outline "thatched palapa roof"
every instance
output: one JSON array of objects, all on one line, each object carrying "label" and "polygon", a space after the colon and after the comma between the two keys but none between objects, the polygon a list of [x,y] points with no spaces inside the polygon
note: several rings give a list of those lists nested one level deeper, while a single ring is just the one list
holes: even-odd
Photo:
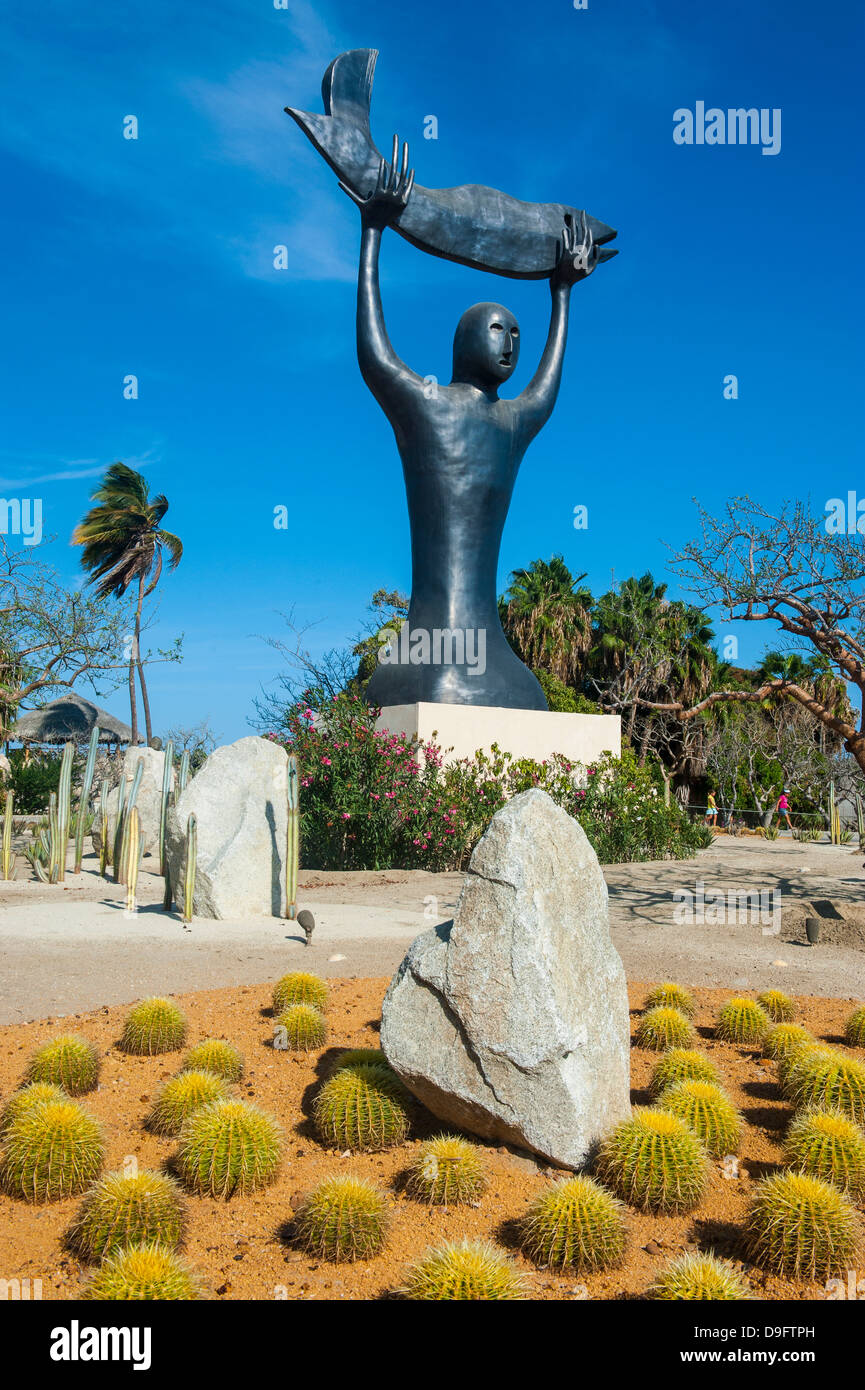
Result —
[{"label": "thatched palapa roof", "polygon": [[104,710],[78,695],[69,693],[40,708],[22,715],[8,734],[10,741],[43,744],[62,744],[68,741],[80,744],[88,742],[94,727],[98,724],[100,731],[100,743],[130,744],[132,739],[131,728]]}]

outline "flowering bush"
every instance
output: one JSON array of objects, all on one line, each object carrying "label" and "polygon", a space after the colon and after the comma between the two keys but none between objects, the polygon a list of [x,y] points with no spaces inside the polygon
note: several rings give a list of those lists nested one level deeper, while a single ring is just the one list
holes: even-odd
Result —
[{"label": "flowering bush", "polygon": [[301,854],[304,867],[332,869],[426,868],[432,870],[461,870],[496,811],[514,794],[538,785],[581,824],[603,863],[688,856],[698,847],[694,829],[676,803],[666,806],[648,768],[640,766],[630,750],[617,760],[607,755],[585,769],[558,754],[545,763],[517,759],[493,746],[491,753],[443,764],[442,751],[433,742],[418,746],[403,735],[375,729],[378,712],[356,696],[343,695],[318,712],[302,703],[288,711],[286,735],[267,735],[298,756],[301,791]]}]

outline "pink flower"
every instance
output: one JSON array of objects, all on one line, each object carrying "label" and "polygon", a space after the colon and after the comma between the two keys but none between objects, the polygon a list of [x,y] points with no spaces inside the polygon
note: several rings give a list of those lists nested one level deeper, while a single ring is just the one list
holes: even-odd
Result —
[{"label": "pink flower", "polygon": [[322,764],[327,765],[331,765],[331,759],[327,757],[322,757],[321,760]]},{"label": "pink flower", "polygon": [[341,813],[343,819],[349,819],[350,817],[350,813],[346,812],[342,812],[344,813]]}]

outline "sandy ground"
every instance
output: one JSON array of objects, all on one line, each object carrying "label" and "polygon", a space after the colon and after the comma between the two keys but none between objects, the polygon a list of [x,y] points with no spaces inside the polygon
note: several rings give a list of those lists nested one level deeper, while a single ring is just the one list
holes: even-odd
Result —
[{"label": "sandy ground", "polygon": [[[582,1279],[533,1267],[515,1248],[515,1229],[530,1203],[558,1174],[519,1151],[483,1145],[490,1186],[478,1206],[431,1210],[404,1195],[399,1178],[422,1139],[440,1128],[423,1110],[416,1113],[411,1138],[400,1147],[379,1155],[343,1155],[321,1148],[309,1122],[310,1102],[341,1046],[375,1045],[385,979],[333,981],[328,1009],[330,1036],[320,1055],[292,1055],[271,1049],[270,985],[246,986],[182,995],[178,999],[190,1022],[190,1042],[212,1035],[229,1037],[245,1054],[248,1069],[238,1092],[278,1116],[286,1133],[285,1161],[279,1179],[266,1191],[224,1202],[190,1196],[186,1255],[215,1299],[376,1299],[394,1296],[411,1261],[432,1244],[465,1236],[490,1238],[510,1249],[529,1282],[531,1298],[545,1300],[642,1298],[658,1270],[683,1249],[712,1249],[736,1261],[756,1298],[820,1300],[827,1295],[822,1284],[782,1281],[742,1264],[739,1232],[755,1183],[779,1165],[783,1132],[791,1112],[780,1099],[772,1067],[750,1049],[716,1042],[712,1035],[716,1011],[727,992],[699,990],[696,1022],[703,1046],[719,1066],[725,1084],[747,1121],[737,1177],[725,1177],[720,1163],[713,1163],[708,1191],[696,1212],[676,1217],[648,1216],[629,1210],[630,1249],[623,1268]],[[75,1017],[74,1028],[96,1042],[104,1060],[99,1088],[82,1101],[103,1122],[107,1143],[106,1169],[115,1169],[135,1158],[141,1167],[169,1165],[177,1141],[150,1136],[141,1125],[158,1084],[178,1069],[180,1053],[144,1059],[126,1056],[115,1047],[125,1009],[108,1007]],[[386,1249],[373,1260],[343,1266],[309,1258],[295,1248],[291,1218],[301,1194],[335,1171],[370,1177],[389,1194],[393,1224]],[[37,1207],[0,1195],[0,1276],[41,1281],[44,1300],[78,1298],[90,1272],[64,1249],[64,1235],[79,1206],[79,1197]],[[0,1028],[0,1091],[4,1097],[19,1084],[29,1053],[59,1030],[54,1020]],[[813,998],[800,998],[799,1020],[824,1039],[839,1046],[849,1002]],[[649,1103],[645,1086],[658,1055],[632,1050],[633,1103]],[[632,1028],[648,986],[637,982],[631,986]]]},{"label": "sandy ground", "polygon": [[[463,876],[398,870],[358,873],[305,871],[300,876],[300,904],[313,910],[317,923],[311,948],[293,925],[278,919],[251,919],[237,923],[195,921],[188,927],[161,910],[162,884],[146,858],[140,880],[139,911],[131,918],[123,910],[124,890],[99,878],[94,857],[87,857],[81,876],[68,876],[65,886],[48,887],[24,878],[0,884],[0,1023],[63,1015],[128,1001],[152,992],[195,990],[260,982],[301,964],[329,978],[391,975],[415,934],[454,914]],[[719,836],[712,847],[690,860],[607,866],[612,935],[630,978],[675,976],[688,985],[758,989],[778,985],[792,992],[853,998],[865,993],[865,878],[860,851],[847,847]],[[735,905],[723,921],[677,920],[702,883],[704,892],[772,892],[777,915],[748,921]],[[820,944],[810,949],[803,933],[806,915],[818,915],[822,922]]]}]

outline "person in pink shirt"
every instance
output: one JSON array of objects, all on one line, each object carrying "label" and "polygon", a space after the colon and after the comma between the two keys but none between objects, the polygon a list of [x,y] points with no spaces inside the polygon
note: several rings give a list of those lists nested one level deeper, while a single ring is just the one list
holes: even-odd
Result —
[{"label": "person in pink shirt", "polygon": [[778,801],[776,809],[780,819],[786,820],[787,825],[791,832],[793,828],[789,812],[788,789],[784,789]]}]

